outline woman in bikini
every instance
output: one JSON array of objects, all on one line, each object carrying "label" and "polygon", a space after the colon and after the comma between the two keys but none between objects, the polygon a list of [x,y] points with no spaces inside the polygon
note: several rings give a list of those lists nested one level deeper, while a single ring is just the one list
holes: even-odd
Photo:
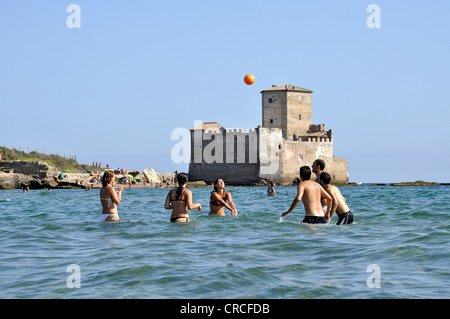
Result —
[{"label": "woman in bikini", "polygon": [[[214,183],[214,190],[211,194],[210,201],[210,211],[209,215],[214,215],[225,216],[225,208],[229,209],[234,217],[238,215],[238,214],[230,192],[226,192],[224,188],[226,183],[221,179],[217,179]],[[228,200],[228,205],[227,203]]]},{"label": "woman in bikini", "polygon": [[268,196],[275,196],[276,194],[275,187],[274,189],[275,184],[271,181],[269,181],[269,183],[267,191]]},{"label": "woman in bikini", "polygon": [[115,179],[115,175],[113,171],[105,171],[102,178],[102,187],[100,191],[100,199],[102,206],[102,213],[101,217],[103,222],[118,221],[119,219],[118,211],[116,205],[119,205],[121,201],[121,194],[123,190],[122,185],[119,185],[117,193],[113,187]]},{"label": "woman in bikini", "polygon": [[192,192],[185,188],[188,181],[188,177],[185,173],[181,173],[177,175],[177,179],[179,187],[170,191],[169,192],[166,198],[165,205],[165,209],[172,210],[170,221],[173,222],[189,222],[189,216],[187,210],[192,210],[196,209],[201,212],[202,208],[200,204],[192,204]]}]

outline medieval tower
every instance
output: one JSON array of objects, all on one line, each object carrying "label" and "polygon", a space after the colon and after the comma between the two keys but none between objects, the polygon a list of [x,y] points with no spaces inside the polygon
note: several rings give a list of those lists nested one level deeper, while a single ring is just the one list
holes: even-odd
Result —
[{"label": "medieval tower", "polygon": [[202,123],[191,130],[191,159],[189,169],[189,177],[191,181],[202,180],[209,183],[218,178],[224,179],[227,184],[240,185],[253,185],[269,178],[278,183],[283,184],[291,183],[299,174],[299,168],[304,165],[311,166],[315,159],[323,159],[326,164],[325,171],[331,174],[333,183],[348,183],[347,159],[333,158],[333,137],[332,130],[325,131],[325,124],[312,125],[312,90],[290,85],[274,86],[262,91],[262,126],[246,131],[242,129],[225,129],[219,124],[215,122]]}]

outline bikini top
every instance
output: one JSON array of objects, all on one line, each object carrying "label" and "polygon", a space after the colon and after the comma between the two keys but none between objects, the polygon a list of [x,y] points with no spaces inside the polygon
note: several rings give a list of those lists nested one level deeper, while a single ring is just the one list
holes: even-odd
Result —
[{"label": "bikini top", "polygon": [[187,189],[184,189],[180,198],[178,199],[173,199],[170,201],[181,201],[186,202],[184,198],[183,197],[186,190]]},{"label": "bikini top", "polygon": [[217,200],[212,199],[212,194],[211,197],[210,204],[214,206],[225,206],[225,204]]}]

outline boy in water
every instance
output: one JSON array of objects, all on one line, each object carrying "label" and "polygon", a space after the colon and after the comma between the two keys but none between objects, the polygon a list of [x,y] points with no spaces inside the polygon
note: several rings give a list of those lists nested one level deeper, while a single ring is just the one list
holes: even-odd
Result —
[{"label": "boy in water", "polygon": [[313,163],[311,167],[312,168],[312,172],[315,173],[316,177],[315,181],[318,183],[320,183],[320,174],[324,171],[325,167],[325,163],[324,161],[320,159],[316,159]]},{"label": "boy in water", "polygon": [[353,223],[353,214],[349,209],[346,203],[345,199],[338,188],[330,183],[331,181],[331,176],[325,172],[320,173],[320,182],[322,186],[326,191],[333,199],[333,207],[329,215],[327,212],[328,217],[329,216],[328,220],[330,220],[335,211],[338,216],[338,220],[337,225],[344,224],[349,224]]},{"label": "boy in water", "polygon": [[311,169],[307,166],[302,166],[300,169],[300,176],[301,182],[298,186],[298,192],[296,197],[292,203],[291,206],[287,212],[282,213],[281,217],[287,217],[292,212],[299,202],[303,199],[303,202],[305,210],[305,217],[302,222],[314,224],[321,223],[327,223],[329,219],[324,213],[321,203],[321,198],[325,198],[327,201],[327,211],[331,211],[332,200],[331,196],[324,190],[320,184],[310,180],[311,174]]}]

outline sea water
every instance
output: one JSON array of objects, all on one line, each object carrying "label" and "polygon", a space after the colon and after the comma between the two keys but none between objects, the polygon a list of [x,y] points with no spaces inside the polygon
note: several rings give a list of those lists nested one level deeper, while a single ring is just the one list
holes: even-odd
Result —
[{"label": "sea water", "polygon": [[193,200],[202,204],[203,212],[191,211],[189,223],[169,223],[170,211],[163,209],[168,189],[125,189],[119,207],[120,222],[106,223],[100,221],[101,207],[98,190],[32,190],[28,192],[17,190],[0,192],[0,298],[152,298],[163,299],[291,298],[449,298],[450,188],[446,186],[432,187],[367,186],[339,187],[354,215],[355,224],[336,226],[336,215],[328,225],[311,225],[300,223],[305,213],[301,202],[288,218],[280,219],[281,213],[289,208],[296,194],[296,187],[276,187],[276,197],[267,196],[266,187],[228,187],[239,213],[238,217],[231,217],[229,210],[226,217],[208,216],[211,188],[192,188]]}]

